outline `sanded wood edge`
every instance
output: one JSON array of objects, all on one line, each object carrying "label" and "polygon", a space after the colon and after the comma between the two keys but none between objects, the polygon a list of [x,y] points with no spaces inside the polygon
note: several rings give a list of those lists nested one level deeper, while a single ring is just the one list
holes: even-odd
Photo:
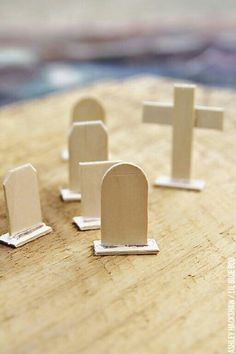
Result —
[{"label": "sanded wood edge", "polygon": [[142,119],[143,123],[151,123],[155,124],[168,125],[172,124],[173,118],[173,105],[171,104],[166,104],[158,102],[147,101],[143,101],[143,114]]}]

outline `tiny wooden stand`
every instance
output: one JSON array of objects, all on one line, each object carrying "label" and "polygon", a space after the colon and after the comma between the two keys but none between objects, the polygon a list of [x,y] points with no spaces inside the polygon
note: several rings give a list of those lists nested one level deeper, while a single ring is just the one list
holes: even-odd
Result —
[{"label": "tiny wooden stand", "polygon": [[103,178],[101,192],[101,240],[94,240],[94,255],[115,255],[138,254],[155,254],[160,250],[155,240],[147,238],[148,214],[147,206],[148,190],[148,186],[147,179],[144,173],[138,166],[128,163],[119,163],[109,168]]},{"label": "tiny wooden stand", "polygon": [[101,225],[101,219],[99,218],[86,218],[82,216],[78,216],[73,218],[73,221],[81,231],[90,230],[100,229]]},{"label": "tiny wooden stand", "polygon": [[192,190],[200,191],[204,188],[205,184],[205,181],[201,180],[187,179],[176,179],[166,176],[160,176],[155,180],[154,185],[155,186],[171,188],[176,188]]},{"label": "tiny wooden stand", "polygon": [[164,125],[173,125],[172,161],[172,166],[171,177],[162,176],[155,181],[154,185],[158,186],[184,189],[197,190],[199,191],[203,189],[205,185],[205,181],[191,179],[191,169],[192,155],[193,135],[194,127],[221,130],[223,129],[223,109],[216,107],[211,108],[200,106],[195,106],[195,85],[187,85],[175,85],[174,92],[174,105],[170,104],[165,104],[157,102],[144,102],[143,111],[143,123],[152,123]]},{"label": "tiny wooden stand", "polygon": [[63,188],[60,189],[60,194],[63,201],[67,202],[72,201],[80,201],[81,199],[81,193],[73,191],[69,189]]},{"label": "tiny wooden stand", "polygon": [[[105,123],[106,117],[105,110],[103,106],[99,100],[93,97],[84,97],[78,101],[74,106],[72,112],[72,118],[70,124],[70,128],[73,123],[87,121],[101,121]],[[64,161],[68,161],[69,157],[69,152],[67,148],[63,148],[61,152],[61,159]]]},{"label": "tiny wooden stand", "polygon": [[47,226],[47,225],[43,223],[37,227],[28,230],[17,234],[11,235],[8,233],[5,234],[0,237],[0,242],[8,245],[9,246],[17,248],[27,243],[47,234],[51,232],[52,231],[51,227]]},{"label": "tiny wooden stand", "polygon": [[94,255],[100,256],[117,255],[148,255],[157,254],[160,250],[155,240],[153,239],[148,239],[148,241],[147,245],[136,245],[138,246],[132,245],[120,245],[114,246],[110,245],[102,245],[100,240],[95,240],[94,243]]}]

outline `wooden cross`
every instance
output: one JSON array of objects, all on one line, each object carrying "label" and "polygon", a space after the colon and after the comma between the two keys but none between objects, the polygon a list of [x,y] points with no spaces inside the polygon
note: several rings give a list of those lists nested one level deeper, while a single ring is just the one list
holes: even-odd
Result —
[{"label": "wooden cross", "polygon": [[[191,186],[190,179],[191,181],[191,171],[192,149],[193,133],[194,127],[221,130],[223,129],[223,109],[214,107],[210,108],[201,106],[195,106],[195,86],[187,84],[174,85],[174,104],[164,104],[157,102],[144,102],[143,111],[143,122],[148,123],[152,123],[168,125],[173,125],[172,163],[171,179],[169,181],[174,181],[175,187],[178,187],[178,179],[180,182],[179,187]],[[170,183],[166,183],[171,187]],[[192,188],[196,190],[200,188]]]}]

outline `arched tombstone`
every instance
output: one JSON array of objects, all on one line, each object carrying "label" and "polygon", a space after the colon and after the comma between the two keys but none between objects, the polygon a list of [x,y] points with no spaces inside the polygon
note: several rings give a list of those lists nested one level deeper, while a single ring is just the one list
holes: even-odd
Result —
[{"label": "arched tombstone", "polygon": [[101,223],[101,190],[102,180],[104,175],[109,168],[121,161],[97,161],[95,162],[81,162],[79,165],[81,193],[81,216],[77,216],[73,218],[73,222],[77,225],[80,230],[85,230],[100,229]]},{"label": "arched tombstone", "polygon": [[64,201],[74,201],[81,200],[80,184],[79,163],[81,162],[104,161],[108,160],[108,136],[106,128],[101,121],[91,121],[89,122],[84,122],[74,123],[70,132],[69,137],[69,189],[64,189],[66,188],[61,189],[61,196]]},{"label": "arched tombstone", "polygon": [[9,228],[9,233],[6,234],[0,237],[0,241],[14,247],[18,247],[24,244],[48,233],[52,231],[51,228],[46,225],[42,222],[41,208],[38,189],[37,172],[31,164],[26,164],[8,171],[3,183]]},{"label": "arched tombstone", "polygon": [[95,255],[138,254],[156,254],[159,250],[155,240],[147,238],[148,218],[148,211],[147,207],[148,199],[148,184],[147,179],[142,169],[135,165],[128,163],[119,163],[109,169],[103,178],[101,194],[101,240],[94,241],[94,247]]},{"label": "arched tombstone", "polygon": [[[77,122],[90,121],[102,121],[105,125],[106,115],[105,110],[101,102],[97,99],[93,97],[84,97],[78,101],[74,106],[72,110],[71,120],[70,122],[70,126]],[[67,161],[69,158],[69,154],[68,149],[63,149],[61,154],[62,160]]]},{"label": "arched tombstone", "polygon": [[72,113],[72,120],[71,124],[78,122],[84,121],[99,120],[103,121],[105,124],[105,110],[100,101],[97,99],[93,97],[85,97],[81,99],[74,105]]}]

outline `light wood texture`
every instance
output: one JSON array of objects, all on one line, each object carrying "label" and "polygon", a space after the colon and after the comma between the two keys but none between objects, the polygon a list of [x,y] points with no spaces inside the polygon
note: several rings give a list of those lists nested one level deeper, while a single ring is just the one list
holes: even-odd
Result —
[{"label": "light wood texture", "polygon": [[174,105],[155,102],[145,101],[143,107],[143,123],[152,123],[164,125],[173,125],[173,131],[171,177],[175,179],[191,180],[191,175],[192,152],[193,136],[193,128],[195,127],[222,130],[223,128],[223,108],[213,107],[209,108],[202,106],[195,106],[195,86],[187,84],[177,84],[174,88]]},{"label": "light wood texture", "polygon": [[163,125],[169,125],[173,124],[173,104],[164,103],[151,101],[144,101],[143,106],[143,122],[146,123],[151,123]]},{"label": "light wood texture", "polygon": [[25,164],[8,171],[3,183],[7,215],[8,219],[8,232],[4,234],[0,237],[0,241],[12,247],[19,247],[39,237],[47,234],[51,232],[51,228],[44,224],[42,220],[40,201],[38,187],[37,172],[31,164]]},{"label": "light wood texture", "polygon": [[195,126],[199,128],[212,129],[219,130],[223,130],[223,114],[224,112],[222,108],[214,107],[216,108],[210,107],[209,108],[197,106],[195,112]]},{"label": "light wood texture", "polygon": [[40,202],[38,186],[37,176],[37,172],[33,166],[29,164],[25,164],[9,171],[6,176],[3,183],[4,192],[5,196],[6,208],[8,217],[10,234],[13,235],[36,227],[42,224],[42,219]]},{"label": "light wood texture", "polygon": [[191,163],[193,134],[194,120],[194,115],[195,87],[189,85],[183,86],[179,86],[175,86],[174,97],[173,125],[173,129],[172,134],[173,134],[172,155],[172,167],[171,174],[172,178],[177,179],[191,179]]},{"label": "light wood texture", "polygon": [[[93,97],[84,97],[79,99],[73,107],[72,112],[70,123],[70,129],[73,124],[73,123],[87,121],[101,121],[105,124],[106,118],[105,110],[104,108],[99,100]],[[63,161],[67,161],[69,158],[69,154],[68,149],[64,148],[61,152],[61,157]]]},{"label": "light wood texture", "polygon": [[72,127],[71,131],[69,135],[69,186],[70,190],[80,192],[79,164],[80,162],[99,161],[103,161],[108,159],[108,136],[106,128],[101,121],[92,121],[90,122],[84,122],[74,123]]},{"label": "light wood texture", "polygon": [[[173,89],[173,81],[153,78],[141,78],[132,80],[106,83],[0,109],[0,173],[2,179],[10,168],[31,161],[38,171],[41,205],[45,222],[53,227],[53,232],[18,249],[12,249],[0,244],[0,351],[5,354],[41,353],[60,354],[101,354],[157,354],[218,354],[227,353],[227,257],[235,256],[236,228],[235,212],[236,198],[235,188],[236,174],[236,92],[229,90],[214,90],[199,86],[196,92],[196,105],[226,107],[224,132],[195,129],[193,174],[207,181],[206,189],[199,193],[149,187],[149,237],[157,240],[161,250],[156,256],[93,257],[92,241],[100,238],[100,231],[79,232],[71,222],[72,217],[81,211],[79,203],[62,203],[58,195],[58,188],[67,183],[67,168],[58,155],[65,138],[65,132],[68,127],[68,113],[79,94],[96,96],[104,102],[108,117],[109,143],[112,159],[130,161],[141,166],[151,182],[161,171],[168,176],[170,167],[167,160],[171,152],[171,130],[165,126],[141,124],[142,108],[141,102],[145,99],[169,102]],[[0,235],[8,229],[3,192],[0,188]]]},{"label": "light wood texture", "polygon": [[99,161],[97,162],[87,162],[79,164],[80,175],[81,189],[81,194],[82,198],[81,201],[81,215],[86,218],[100,218],[101,214],[101,186],[103,177],[108,169],[120,161]]},{"label": "light wood texture", "polygon": [[83,121],[91,121],[95,120],[96,121],[100,120],[104,122],[105,122],[105,112],[104,108],[99,100],[95,98],[91,97],[85,97],[81,99],[74,105],[72,113],[72,124],[76,122]]},{"label": "light wood texture", "polygon": [[[144,101],[143,120],[144,123],[154,123],[162,125],[171,125],[173,122],[174,111],[174,107],[172,104],[155,102],[150,102]],[[212,107],[208,108],[199,106],[195,106],[195,112],[194,127],[221,130],[223,129],[223,109],[218,107]]]},{"label": "light wood texture", "polygon": [[148,192],[148,183],[144,172],[137,166],[126,163],[120,163],[110,168],[103,177],[101,192],[101,243],[104,245],[147,245],[147,230],[148,214],[147,210]]}]

